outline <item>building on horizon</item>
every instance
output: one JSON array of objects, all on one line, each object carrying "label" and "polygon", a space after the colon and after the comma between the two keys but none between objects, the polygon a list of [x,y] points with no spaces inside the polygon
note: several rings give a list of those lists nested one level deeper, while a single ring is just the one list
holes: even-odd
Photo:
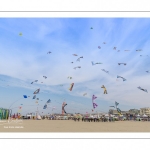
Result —
[{"label": "building on horizon", "polygon": [[131,114],[135,114],[136,115],[140,114],[140,110],[136,109],[130,109],[129,112]]},{"label": "building on horizon", "polygon": [[140,115],[145,115],[143,114],[147,115],[150,115],[150,108],[148,107],[144,107],[146,108],[140,108]]}]

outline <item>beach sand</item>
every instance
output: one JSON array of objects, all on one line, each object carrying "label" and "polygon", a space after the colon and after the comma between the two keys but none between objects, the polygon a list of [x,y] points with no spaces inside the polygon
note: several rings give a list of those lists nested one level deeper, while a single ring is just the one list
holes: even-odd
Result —
[{"label": "beach sand", "polygon": [[125,121],[107,122],[85,122],[79,121],[76,122],[72,120],[22,120],[22,122],[9,122],[11,123],[5,122],[0,122],[0,132],[150,132],[150,122],[136,121]]}]

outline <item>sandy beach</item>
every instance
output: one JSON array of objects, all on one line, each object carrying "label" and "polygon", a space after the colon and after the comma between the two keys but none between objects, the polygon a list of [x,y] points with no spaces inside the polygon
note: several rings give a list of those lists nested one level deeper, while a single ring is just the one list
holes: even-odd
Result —
[{"label": "sandy beach", "polygon": [[14,121],[9,123],[7,122],[0,122],[0,132],[150,132],[150,122],[145,122],[139,121],[141,122],[135,121],[125,121],[107,122],[81,122],[83,121],[76,122],[72,120],[24,120],[20,121]]}]

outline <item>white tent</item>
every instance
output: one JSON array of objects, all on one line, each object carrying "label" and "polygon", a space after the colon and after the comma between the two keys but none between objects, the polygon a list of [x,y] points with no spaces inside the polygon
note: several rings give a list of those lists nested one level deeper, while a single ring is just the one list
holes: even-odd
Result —
[{"label": "white tent", "polygon": [[37,115],[37,119],[40,120],[41,120],[41,116],[39,115]]},{"label": "white tent", "polygon": [[148,116],[144,114],[143,117],[148,117]]}]

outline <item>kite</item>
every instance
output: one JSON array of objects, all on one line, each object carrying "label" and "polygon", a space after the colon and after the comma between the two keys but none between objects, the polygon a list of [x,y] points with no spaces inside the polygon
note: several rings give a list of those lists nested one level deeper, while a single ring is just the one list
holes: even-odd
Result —
[{"label": "kite", "polygon": [[73,69],[80,68],[82,67],[80,66],[76,66],[78,67],[74,67]]},{"label": "kite", "polygon": [[40,90],[41,89],[37,89],[33,94],[38,94]]},{"label": "kite", "polygon": [[103,64],[99,62],[95,63],[92,61],[91,60],[92,65],[101,64]]},{"label": "kite", "polygon": [[140,86],[138,87],[137,88],[144,91],[148,93],[148,91],[147,90],[142,88]]},{"label": "kite", "polygon": [[98,105],[94,102],[97,97],[94,95],[92,97],[93,108],[95,109]]},{"label": "kite", "polygon": [[39,81],[37,80],[33,81],[35,82]]},{"label": "kite", "polygon": [[75,56],[79,56],[77,54],[73,54]]},{"label": "kite", "polygon": [[150,73],[150,71],[145,71],[148,73]]},{"label": "kite", "polygon": [[60,84],[60,86],[63,86],[63,84]]},{"label": "kite", "polygon": [[107,73],[109,73],[109,71],[104,70],[106,69],[100,69],[103,71]]},{"label": "kite", "polygon": [[99,62],[96,62],[98,63],[94,63],[97,64],[103,64]]},{"label": "kite", "polygon": [[70,86],[69,90],[72,91],[74,84],[73,82]]},{"label": "kite", "polygon": [[106,42],[103,42],[103,44],[106,44]]},{"label": "kite", "polygon": [[122,64],[126,65],[126,63],[118,63],[118,65]]},{"label": "kite", "polygon": [[126,51],[131,51],[129,50],[123,50]]},{"label": "kite", "polygon": [[50,51],[46,53],[48,54],[52,53],[50,52]]},{"label": "kite", "polygon": [[36,97],[36,95],[34,95],[33,98],[34,100]]},{"label": "kite", "polygon": [[79,59],[84,57],[82,56],[78,58],[77,61],[79,61],[81,60]]},{"label": "kite", "polygon": [[103,84],[101,88],[104,88],[104,94],[108,94],[106,89],[104,85]]},{"label": "kite", "polygon": [[93,27],[89,28],[92,29],[93,29]]},{"label": "kite", "polygon": [[22,103],[21,105],[23,105]]},{"label": "kite", "polygon": [[102,49],[100,48],[102,47],[98,46],[99,49]]},{"label": "kite", "polygon": [[119,52],[120,52],[120,50],[116,51]]},{"label": "kite", "polygon": [[44,76],[42,76],[46,79],[48,77]]},{"label": "kite", "polygon": [[50,98],[47,102],[48,103],[50,103],[51,102]]},{"label": "kite", "polygon": [[115,109],[115,106],[108,106],[110,107],[114,107]]},{"label": "kite", "polygon": [[91,62],[93,66],[94,65],[95,65],[93,61]]},{"label": "kite", "polygon": [[32,85],[34,82],[31,82]]},{"label": "kite", "polygon": [[121,114],[121,110],[118,108],[117,107],[117,111],[120,115]]},{"label": "kite", "polygon": [[64,108],[67,104],[64,102],[63,101],[62,108],[62,115],[67,112],[65,110]]},{"label": "kite", "polygon": [[27,98],[27,95],[23,95],[24,98]]},{"label": "kite", "polygon": [[36,99],[39,100],[39,98]]},{"label": "kite", "polygon": [[22,33],[19,33],[19,36],[22,36]]},{"label": "kite", "polygon": [[72,61],[71,63],[73,63]]},{"label": "kite", "polygon": [[47,107],[46,103],[43,108],[44,109],[48,108]]},{"label": "kite", "polygon": [[117,107],[119,104],[119,103],[115,101],[116,109]]},{"label": "kite", "polygon": [[30,97],[29,95],[28,97]]},{"label": "kite", "polygon": [[112,48],[115,50],[116,50],[117,47]]},{"label": "kite", "polygon": [[142,51],[142,49],[137,49],[139,50],[135,50],[138,51]]},{"label": "kite", "polygon": [[80,58],[78,58],[77,61],[80,61]]},{"label": "kite", "polygon": [[71,79],[73,78],[69,76],[68,78]]},{"label": "kite", "polygon": [[84,93],[83,96],[87,95],[87,93]]},{"label": "kite", "polygon": [[117,78],[122,78],[124,82],[125,80],[126,82],[126,79],[120,76],[117,76]]}]

